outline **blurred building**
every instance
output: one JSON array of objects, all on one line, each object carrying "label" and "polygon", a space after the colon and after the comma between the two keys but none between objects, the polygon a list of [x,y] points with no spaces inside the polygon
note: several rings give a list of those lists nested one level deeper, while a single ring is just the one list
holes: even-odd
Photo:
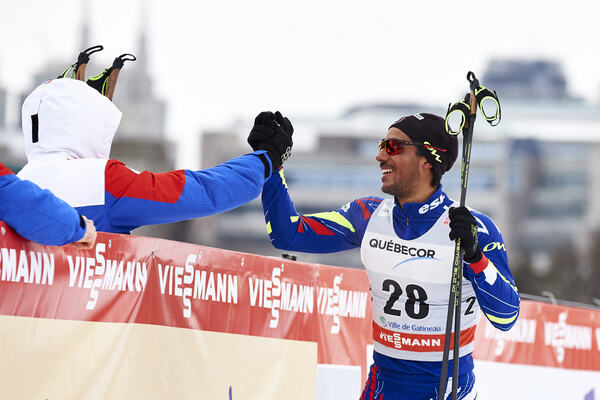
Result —
[{"label": "blurred building", "polygon": [[[0,81],[0,161],[5,165],[14,171],[18,171],[23,166],[25,162],[24,146],[22,136],[20,130],[19,125],[16,121],[16,115],[14,115],[10,102],[11,98],[10,94],[2,85]],[[20,121],[20,112],[19,119]]]},{"label": "blurred building", "polygon": [[[481,117],[476,122],[467,199],[467,204],[491,216],[503,234],[512,258],[525,254],[534,255],[541,268],[547,268],[550,253],[559,246],[574,241],[579,251],[585,247],[587,234],[600,229],[600,188],[600,107],[576,99],[566,91],[566,80],[556,63],[535,61],[528,65],[524,62],[492,63],[480,82],[497,90],[502,104],[503,118],[499,126],[491,128]],[[356,198],[370,195],[387,196],[380,192],[380,172],[375,158],[377,151],[376,141],[385,135],[388,126],[400,116],[417,112],[432,112],[443,116],[446,109],[412,104],[367,104],[354,107],[342,115],[328,119],[319,119],[290,116],[295,128],[293,154],[284,169],[291,196],[300,214],[332,210]],[[260,199],[221,215],[196,221],[190,240],[229,249],[279,256],[282,252],[272,248],[267,237]],[[202,152],[203,168],[209,167],[250,150],[244,140],[253,122],[247,119],[219,132],[204,132],[202,136]],[[331,255],[299,254],[299,260],[347,266],[361,266],[357,250]],[[455,199],[459,200],[460,161],[442,179],[445,191]],[[528,79],[523,80],[522,71],[528,71]],[[505,90],[511,93],[504,97]]]},{"label": "blurred building", "polygon": [[496,90],[501,93],[503,98],[510,99],[546,100],[557,99],[566,99],[572,97],[568,92],[566,76],[565,78],[560,62],[549,60],[529,60],[507,59],[494,59],[489,62],[486,73],[484,77],[485,85]]},{"label": "blurred building", "polygon": [[0,87],[0,129],[4,129],[6,122],[6,113],[7,107],[6,103],[7,99],[7,92],[5,88]]}]

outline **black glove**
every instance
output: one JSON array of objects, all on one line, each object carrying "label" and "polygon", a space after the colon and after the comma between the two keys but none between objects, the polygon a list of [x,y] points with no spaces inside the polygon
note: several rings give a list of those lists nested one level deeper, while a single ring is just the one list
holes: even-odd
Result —
[{"label": "black glove", "polygon": [[468,263],[474,263],[481,260],[482,254],[478,244],[478,223],[469,210],[465,206],[461,207],[453,207],[449,209],[450,225],[450,232],[449,236],[451,240],[461,239],[461,246],[464,250],[464,260]]},{"label": "black glove", "polygon": [[254,125],[248,137],[248,142],[254,151],[259,150],[266,150],[273,166],[273,172],[278,171],[281,165],[289,158],[293,144],[292,137],[294,129],[289,119],[285,117],[278,111],[274,113],[270,112],[261,112],[255,119]]}]

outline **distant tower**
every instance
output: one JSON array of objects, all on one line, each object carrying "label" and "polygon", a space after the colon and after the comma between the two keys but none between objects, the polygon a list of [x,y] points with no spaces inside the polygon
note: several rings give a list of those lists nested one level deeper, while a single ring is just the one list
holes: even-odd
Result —
[{"label": "distant tower", "polygon": [[137,57],[137,61],[126,63],[120,75],[115,92],[114,103],[120,108],[123,113],[118,136],[121,137],[149,139],[164,139],[166,106],[164,102],[156,97],[152,90],[153,84],[149,74],[149,57],[147,49],[147,8],[141,5],[139,42],[136,48],[130,52]]},{"label": "distant tower", "polygon": [[78,45],[79,51],[82,51],[92,46],[90,42],[90,19],[89,17],[91,13],[90,0],[82,0],[81,5],[82,3],[81,10],[81,34],[80,41]]}]

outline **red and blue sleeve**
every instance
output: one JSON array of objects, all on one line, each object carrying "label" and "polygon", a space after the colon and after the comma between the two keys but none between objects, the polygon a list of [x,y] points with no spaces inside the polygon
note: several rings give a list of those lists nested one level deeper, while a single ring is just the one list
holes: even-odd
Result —
[{"label": "red and blue sleeve", "polygon": [[501,330],[508,330],[515,324],[519,314],[520,306],[520,298],[514,279],[510,270],[503,238],[494,223],[487,216],[474,212],[473,214],[478,220],[479,226],[478,241],[484,255],[479,262],[470,264],[464,269],[466,278],[472,282],[478,302],[486,318],[497,328]]},{"label": "red and blue sleeve", "polygon": [[282,169],[279,174],[275,174],[267,180],[263,188],[262,197],[263,208],[269,236],[272,244],[279,249],[315,253],[331,253],[359,247],[371,214],[381,201],[381,198],[365,198],[355,200],[338,209],[332,211],[313,214],[302,215],[298,214],[288,193]]},{"label": "red and blue sleeve", "polygon": [[41,244],[59,246],[80,240],[85,235],[85,227],[78,212],[65,202],[55,196],[48,190],[44,190],[28,180],[21,180],[6,167],[0,163],[0,219],[4,221],[23,237]]},{"label": "red and blue sleeve", "polygon": [[147,171],[135,172],[118,160],[109,160],[106,165],[105,174],[106,204],[108,217],[113,225],[125,227],[129,230],[145,225],[170,223],[214,214],[226,211],[251,201],[259,195],[266,178],[270,174],[271,164],[264,151],[258,151],[234,159],[214,167],[200,171],[180,170],[162,173],[155,173]]}]

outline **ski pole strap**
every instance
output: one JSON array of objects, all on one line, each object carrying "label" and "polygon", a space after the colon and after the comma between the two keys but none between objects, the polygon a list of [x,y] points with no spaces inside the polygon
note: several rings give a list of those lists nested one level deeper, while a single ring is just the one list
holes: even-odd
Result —
[{"label": "ski pole strap", "polygon": [[463,129],[467,120],[468,116],[471,112],[471,108],[469,104],[463,100],[448,106],[447,113],[445,119],[445,129],[448,134],[454,136],[459,134]]},{"label": "ski pole strap", "polygon": [[[474,89],[475,101],[475,107],[479,108],[485,120],[492,126],[498,125],[501,119],[501,109],[497,93],[483,86],[478,86]],[[467,99],[448,106],[445,122],[445,126],[446,132],[450,135],[458,135],[464,128],[472,109]]]},{"label": "ski pole strap", "polygon": [[85,80],[85,74],[86,66],[89,61],[89,56],[94,53],[103,50],[103,45],[97,45],[89,48],[81,52],[80,53],[76,62],[68,67],[62,74],[58,76],[58,79],[68,77],[74,79],[81,80],[81,81]]},{"label": "ski pole strap", "polygon": [[484,86],[480,86],[474,90],[477,103],[481,111],[483,116],[488,123],[492,126],[498,125],[501,119],[501,108],[496,91],[492,91]]},{"label": "ski pole strap", "polygon": [[87,80],[87,84],[111,100],[113,96],[119,72],[124,65],[124,61],[135,61],[136,57],[131,54],[123,54],[115,58],[111,67],[106,69],[99,74],[91,77]]}]

